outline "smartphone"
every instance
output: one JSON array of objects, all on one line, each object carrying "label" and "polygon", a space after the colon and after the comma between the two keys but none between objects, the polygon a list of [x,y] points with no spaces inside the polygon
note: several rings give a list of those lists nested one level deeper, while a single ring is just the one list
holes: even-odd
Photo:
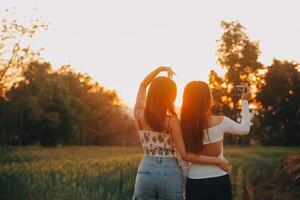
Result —
[{"label": "smartphone", "polygon": [[236,85],[236,87],[235,85],[233,89],[234,95],[239,96],[241,96],[243,93],[244,88],[246,91],[246,87],[245,87],[242,85]]}]

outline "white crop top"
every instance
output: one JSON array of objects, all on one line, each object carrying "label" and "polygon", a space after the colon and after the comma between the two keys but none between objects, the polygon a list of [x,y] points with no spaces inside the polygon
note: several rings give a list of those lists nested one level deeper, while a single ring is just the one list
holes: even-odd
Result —
[{"label": "white crop top", "polygon": [[[207,133],[208,134],[204,134],[203,143],[204,144],[208,144],[216,142],[223,140],[224,134],[224,133],[228,133],[236,135],[245,135],[249,133],[250,127],[250,117],[248,101],[244,100],[242,102],[242,106],[241,117],[242,115],[241,123],[238,123],[225,116],[224,117],[222,121],[222,122],[215,126],[208,128]],[[215,177],[221,176],[227,174],[227,172],[223,171],[220,167],[216,165],[213,165],[195,164],[193,162],[189,168],[188,175],[188,177],[194,179],[199,179]],[[222,146],[222,150],[219,156],[221,158],[223,158],[223,148]]]}]

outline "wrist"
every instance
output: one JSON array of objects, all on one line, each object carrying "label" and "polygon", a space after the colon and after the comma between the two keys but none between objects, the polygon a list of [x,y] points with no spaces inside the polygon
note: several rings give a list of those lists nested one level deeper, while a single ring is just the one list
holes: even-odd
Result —
[{"label": "wrist", "polygon": [[161,66],[156,69],[158,71],[156,72],[160,72],[164,71],[164,68],[165,67]]},{"label": "wrist", "polygon": [[222,164],[222,160],[223,159],[219,158],[216,157],[214,161],[214,164],[218,165]]}]

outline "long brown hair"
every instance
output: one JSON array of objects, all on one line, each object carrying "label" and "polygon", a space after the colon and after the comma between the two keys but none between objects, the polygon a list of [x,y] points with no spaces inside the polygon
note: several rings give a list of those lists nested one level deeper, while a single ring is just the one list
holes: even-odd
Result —
[{"label": "long brown hair", "polygon": [[150,126],[152,130],[161,132],[164,128],[164,125],[165,119],[168,114],[172,115],[176,115],[174,107],[174,102],[176,98],[177,92],[177,88],[175,82],[169,78],[165,77],[157,77],[152,81],[147,94],[144,112],[145,119],[146,123]]},{"label": "long brown hair", "polygon": [[186,151],[191,153],[200,154],[202,150],[203,144],[203,140],[204,134],[208,127],[208,117],[210,114],[210,109],[212,105],[212,98],[210,89],[207,83],[200,81],[192,81],[186,85],[183,96],[183,100],[181,110],[181,124],[183,136],[186,148]]}]

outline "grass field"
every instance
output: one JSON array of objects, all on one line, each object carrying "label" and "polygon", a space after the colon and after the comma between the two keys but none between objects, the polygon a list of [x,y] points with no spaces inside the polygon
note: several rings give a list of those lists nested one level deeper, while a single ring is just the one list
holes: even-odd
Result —
[{"label": "grass field", "polygon": [[[17,148],[1,147],[0,152],[0,199],[92,199],[115,200],[124,200],[131,199],[137,167],[142,156],[141,148],[102,147],[59,147],[55,148],[25,147]],[[261,199],[256,197],[253,188],[272,176],[279,169],[281,161],[287,156],[300,155],[300,148],[264,147],[227,147],[225,150],[225,156],[232,164],[232,172],[231,176],[233,184],[234,200]]]}]

